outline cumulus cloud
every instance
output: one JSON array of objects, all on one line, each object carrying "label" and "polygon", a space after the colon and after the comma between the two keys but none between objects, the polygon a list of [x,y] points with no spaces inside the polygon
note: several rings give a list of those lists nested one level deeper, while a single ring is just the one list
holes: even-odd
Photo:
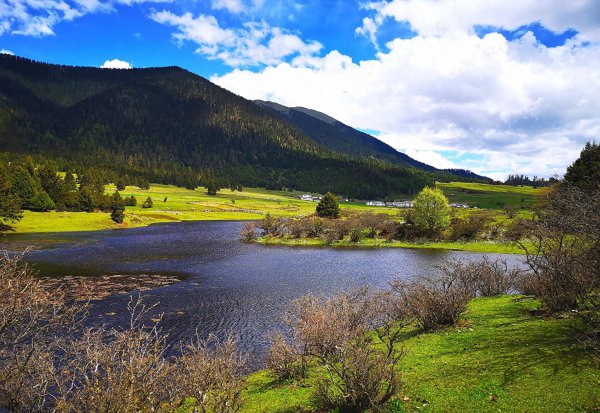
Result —
[{"label": "cumulus cloud", "polygon": [[246,10],[246,8],[242,0],[213,0],[212,5],[212,9],[225,9],[233,13],[239,13]]},{"label": "cumulus cloud", "polygon": [[152,14],[151,18],[156,22],[177,28],[178,32],[173,34],[173,38],[178,42],[191,41],[198,45],[196,52],[212,59],[217,59],[232,67],[266,65],[275,65],[288,58],[307,58],[313,56],[323,48],[319,42],[304,42],[299,36],[278,27],[273,27],[265,22],[245,22],[241,28],[223,28],[214,16],[201,14],[195,17],[189,12],[179,15],[166,10]]},{"label": "cumulus cloud", "polygon": [[6,49],[1,49],[0,52],[0,54],[13,55],[15,54],[11,51]]},{"label": "cumulus cloud", "polygon": [[[583,45],[579,39],[570,39],[564,46],[548,48],[538,42],[532,32],[511,43],[498,33],[491,33],[481,38],[467,31],[453,31],[444,35],[419,35],[411,39],[396,39],[386,45],[389,51],[379,52],[375,59],[357,62],[335,50],[326,55],[265,68],[258,72],[237,69],[228,74],[212,77],[214,82],[247,98],[272,100],[285,105],[310,107],[331,115],[354,127],[382,131],[378,137],[394,147],[441,167],[464,167],[502,179],[511,171],[548,176],[562,172],[575,159],[585,142],[600,136],[600,79],[597,69],[600,65],[600,47],[595,43]],[[438,155],[450,150],[460,154],[445,163]]]},{"label": "cumulus cloud", "polygon": [[385,18],[392,18],[399,22],[410,22],[413,29],[423,36],[442,36],[454,33],[463,33],[472,31],[475,25],[498,27],[510,30],[539,21],[544,27],[560,34],[570,28],[577,28],[588,39],[600,39],[600,31],[598,25],[600,18],[600,2],[593,0],[566,1],[562,0],[520,0],[516,2],[508,2],[504,0],[487,0],[483,1],[463,0],[444,1],[434,0],[385,0],[365,3],[362,7],[375,12],[375,17],[364,23],[361,30],[369,34],[375,29],[371,24],[380,25]]},{"label": "cumulus cloud", "polygon": [[114,60],[108,60],[103,63],[100,67],[100,68],[107,69],[132,69],[133,67],[130,63],[122,60],[116,59],[112,59]]},{"label": "cumulus cloud", "polygon": [[7,34],[12,34],[36,37],[50,36],[54,34],[54,26],[63,21],[70,21],[87,14],[92,13],[113,11],[116,5],[129,5],[147,3],[165,3],[173,0],[5,0],[0,3],[0,35]]}]

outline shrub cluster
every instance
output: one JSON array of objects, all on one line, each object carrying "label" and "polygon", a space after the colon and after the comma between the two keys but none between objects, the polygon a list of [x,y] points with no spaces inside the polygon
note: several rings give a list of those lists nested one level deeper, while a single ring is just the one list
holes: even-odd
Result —
[{"label": "shrub cluster", "polygon": [[170,347],[155,321],[151,327],[145,327],[151,309],[144,306],[140,299],[130,301],[128,308],[131,318],[131,324],[125,329],[92,328],[83,330],[82,325],[86,315],[86,306],[76,303],[67,303],[60,291],[46,292],[37,280],[33,279],[31,269],[21,262],[20,257],[10,257],[6,253],[0,257],[0,410],[20,412],[50,411],[57,412],[169,412],[184,404],[195,411],[228,413],[238,411],[246,358],[236,350],[235,341],[230,335],[223,343],[212,336],[205,340],[197,337],[189,343],[182,345],[178,356],[167,357]]},{"label": "shrub cluster", "polygon": [[448,228],[442,232],[420,226],[415,222],[413,210],[409,209],[401,212],[395,217],[385,213],[343,211],[339,219],[333,219],[320,217],[316,214],[297,218],[277,218],[269,214],[257,225],[262,231],[262,236],[278,238],[290,237],[294,239],[309,238],[322,240],[327,245],[344,240],[348,242],[357,243],[365,238],[380,239],[390,242],[394,240],[413,241],[429,240],[434,239],[439,240],[446,239],[454,241],[471,241],[481,239],[499,239],[503,234],[503,221],[496,222],[492,213],[488,211],[472,211],[464,217],[453,217]]}]

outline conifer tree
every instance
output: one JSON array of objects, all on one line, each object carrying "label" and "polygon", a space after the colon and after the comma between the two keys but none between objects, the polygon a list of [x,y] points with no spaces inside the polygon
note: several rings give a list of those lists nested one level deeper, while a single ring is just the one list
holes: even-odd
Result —
[{"label": "conifer tree", "polygon": [[330,192],[327,192],[322,199],[318,204],[316,208],[316,212],[317,216],[327,218],[338,218],[340,214],[340,210],[338,202],[336,196]]}]

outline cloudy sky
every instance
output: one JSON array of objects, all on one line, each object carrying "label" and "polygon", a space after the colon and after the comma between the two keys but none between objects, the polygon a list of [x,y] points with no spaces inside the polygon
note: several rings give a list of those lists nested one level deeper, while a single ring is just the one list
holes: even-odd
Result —
[{"label": "cloudy sky", "polygon": [[178,65],[203,76],[245,98],[271,100],[289,106],[303,106],[322,111],[350,125],[370,133],[415,158],[438,167],[462,167],[502,180],[511,172],[548,177],[562,172],[578,155],[586,141],[600,138],[600,0],[385,0],[381,1],[333,0],[0,0],[0,51],[47,62],[119,68]]}]

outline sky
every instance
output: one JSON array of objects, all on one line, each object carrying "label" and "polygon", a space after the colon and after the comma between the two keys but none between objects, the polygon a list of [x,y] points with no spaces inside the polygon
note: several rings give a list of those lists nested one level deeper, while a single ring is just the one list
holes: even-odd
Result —
[{"label": "sky", "polygon": [[245,98],[269,100],[289,106],[302,106],[321,111],[351,126],[367,132],[416,159],[440,168],[465,168],[503,181],[511,172],[541,177],[560,175],[576,159],[585,143],[600,138],[600,0],[587,0],[227,0],[0,0],[0,51],[50,63],[127,69],[156,66],[181,66]]}]

